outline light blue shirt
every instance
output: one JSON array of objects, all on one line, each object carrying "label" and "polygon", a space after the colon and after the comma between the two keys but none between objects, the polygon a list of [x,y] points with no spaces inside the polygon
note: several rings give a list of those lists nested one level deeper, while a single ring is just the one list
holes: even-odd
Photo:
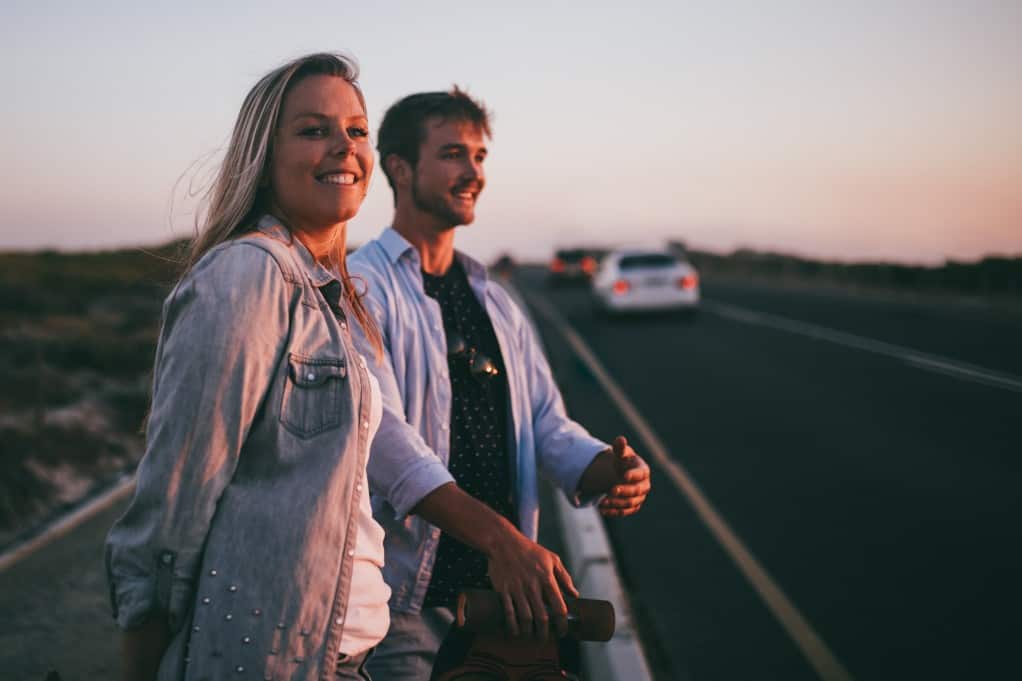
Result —
[{"label": "light blue shirt", "polygon": [[[380,383],[384,411],[380,427],[372,445],[368,470],[375,516],[386,532],[384,577],[392,589],[391,607],[397,611],[419,612],[429,583],[441,531],[418,516],[407,515],[420,500],[436,488],[454,480],[447,468],[450,453],[451,387],[447,369],[446,339],[439,304],[424,292],[419,252],[395,230],[387,227],[378,239],[369,242],[348,258],[349,272],[367,286],[364,301],[381,330],[385,350],[380,361],[368,364]],[[484,266],[462,253],[456,252],[474,293],[490,317],[507,370],[511,430],[507,437],[519,529],[533,541],[537,537],[539,509],[537,472],[541,472],[578,505],[577,488],[582,474],[598,453],[609,447],[567,416],[562,399],[532,325],[506,290],[488,277]],[[362,333],[352,330],[356,345],[368,359],[375,354]]]}]

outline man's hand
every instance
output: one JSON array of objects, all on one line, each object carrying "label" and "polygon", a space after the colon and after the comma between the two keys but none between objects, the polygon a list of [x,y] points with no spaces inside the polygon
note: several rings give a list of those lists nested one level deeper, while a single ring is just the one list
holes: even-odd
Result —
[{"label": "man's hand", "polygon": [[600,453],[584,472],[579,484],[579,491],[584,496],[605,494],[598,507],[602,515],[610,517],[621,517],[633,514],[640,509],[651,489],[650,470],[646,463],[628,444],[626,438],[619,436],[613,441],[611,449]]},{"label": "man's hand", "polygon": [[513,636],[536,636],[543,640],[548,639],[551,623],[561,637],[567,635],[567,608],[561,590],[577,598],[579,594],[569,574],[557,555],[514,530],[504,541],[496,542],[488,556],[488,573],[495,590],[502,598],[507,628]]},{"label": "man's hand", "polygon": [[578,594],[570,576],[558,556],[524,536],[512,523],[491,508],[460,489],[452,482],[437,488],[428,494],[413,508],[414,512],[462,542],[482,552],[488,559],[488,575],[503,601],[508,631],[515,636],[548,636],[551,616],[558,633],[567,634],[567,608],[562,595],[562,589],[575,598]]}]

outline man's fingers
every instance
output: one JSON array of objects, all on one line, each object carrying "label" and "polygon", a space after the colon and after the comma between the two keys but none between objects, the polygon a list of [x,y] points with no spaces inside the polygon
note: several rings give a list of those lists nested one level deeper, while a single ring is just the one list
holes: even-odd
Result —
[{"label": "man's fingers", "polygon": [[505,618],[505,624],[511,636],[515,637],[519,636],[519,630],[516,615],[516,611],[511,596],[506,592],[500,594],[503,602]]},{"label": "man's fingers", "polygon": [[606,498],[599,503],[599,509],[622,509],[639,508],[644,502],[646,497],[644,494],[632,497],[616,498]]},{"label": "man's fingers", "polygon": [[616,459],[623,459],[629,449],[626,438],[623,436],[617,436],[612,443],[612,449]]},{"label": "man's fingers", "polygon": [[636,513],[640,510],[640,506],[635,506],[630,508],[625,509],[601,507],[600,510],[600,514],[605,517],[624,517],[632,515]]},{"label": "man's fingers", "polygon": [[613,499],[628,498],[647,495],[652,488],[646,479],[642,479],[634,484],[621,484],[613,487],[604,498],[607,499]]},{"label": "man's fingers", "polygon": [[557,633],[558,637],[562,637],[566,636],[568,632],[567,607],[560,589],[557,584],[556,579],[552,578],[550,583],[547,588],[547,611],[550,617],[549,627]]},{"label": "man's fingers", "polygon": [[625,482],[636,483],[650,479],[648,468],[636,466],[636,467],[631,468],[624,473],[623,478]]},{"label": "man's fingers", "polygon": [[635,452],[618,461],[618,470],[625,475],[639,473],[648,475],[649,467]]},{"label": "man's fingers", "polygon": [[550,614],[549,609],[544,601],[544,593],[538,588],[530,591],[530,603],[532,614],[532,623],[535,636],[542,641],[548,640],[549,636],[549,624]]},{"label": "man's fingers", "polygon": [[579,593],[573,582],[572,578],[562,563],[558,560],[554,567],[554,572],[560,589],[557,590],[557,593],[560,605],[564,606],[563,612],[567,612],[566,606],[560,593],[561,590],[566,591],[574,597],[579,598]]},{"label": "man's fingers", "polygon": [[520,592],[516,600],[516,620],[518,627],[518,632],[514,635],[526,637],[532,635],[534,620],[533,608],[528,599],[525,593]]},{"label": "man's fingers", "polygon": [[543,605],[543,612],[547,614],[547,618],[541,622],[537,621],[537,632],[543,641],[550,635],[551,625],[561,637],[567,633],[567,607],[556,578],[557,570],[555,565],[555,572],[544,585],[542,597],[546,601]]}]

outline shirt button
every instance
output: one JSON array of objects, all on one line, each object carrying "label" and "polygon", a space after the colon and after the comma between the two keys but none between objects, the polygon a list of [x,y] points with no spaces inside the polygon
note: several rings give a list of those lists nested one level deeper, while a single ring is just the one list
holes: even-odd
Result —
[{"label": "shirt button", "polygon": [[364,420],[362,424],[363,428],[364,428],[368,429],[370,424],[368,420]]},{"label": "shirt button", "polygon": [[346,322],[341,322],[340,325],[343,330],[347,330],[347,326]]},{"label": "shirt button", "polygon": [[361,491],[362,489],[362,484],[360,483],[358,484],[356,484],[356,489],[357,491]]},{"label": "shirt button", "polygon": [[349,549],[346,554],[350,557],[354,556],[354,552],[355,553],[353,549]]},{"label": "shirt button", "polygon": [[449,426],[445,423],[440,425],[441,429],[441,430],[446,431],[448,430]]},{"label": "shirt button", "polygon": [[311,380],[310,381],[315,379],[315,374],[310,372],[310,373],[307,374],[307,380]]}]

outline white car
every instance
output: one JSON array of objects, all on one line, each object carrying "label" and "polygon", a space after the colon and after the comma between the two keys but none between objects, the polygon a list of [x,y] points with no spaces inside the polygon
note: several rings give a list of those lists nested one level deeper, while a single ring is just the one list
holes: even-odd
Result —
[{"label": "white car", "polygon": [[700,298],[699,276],[694,267],[670,251],[649,249],[621,249],[608,254],[602,263],[593,281],[593,289],[598,306],[605,312],[620,313],[631,311],[680,310],[694,311],[698,309]]}]

